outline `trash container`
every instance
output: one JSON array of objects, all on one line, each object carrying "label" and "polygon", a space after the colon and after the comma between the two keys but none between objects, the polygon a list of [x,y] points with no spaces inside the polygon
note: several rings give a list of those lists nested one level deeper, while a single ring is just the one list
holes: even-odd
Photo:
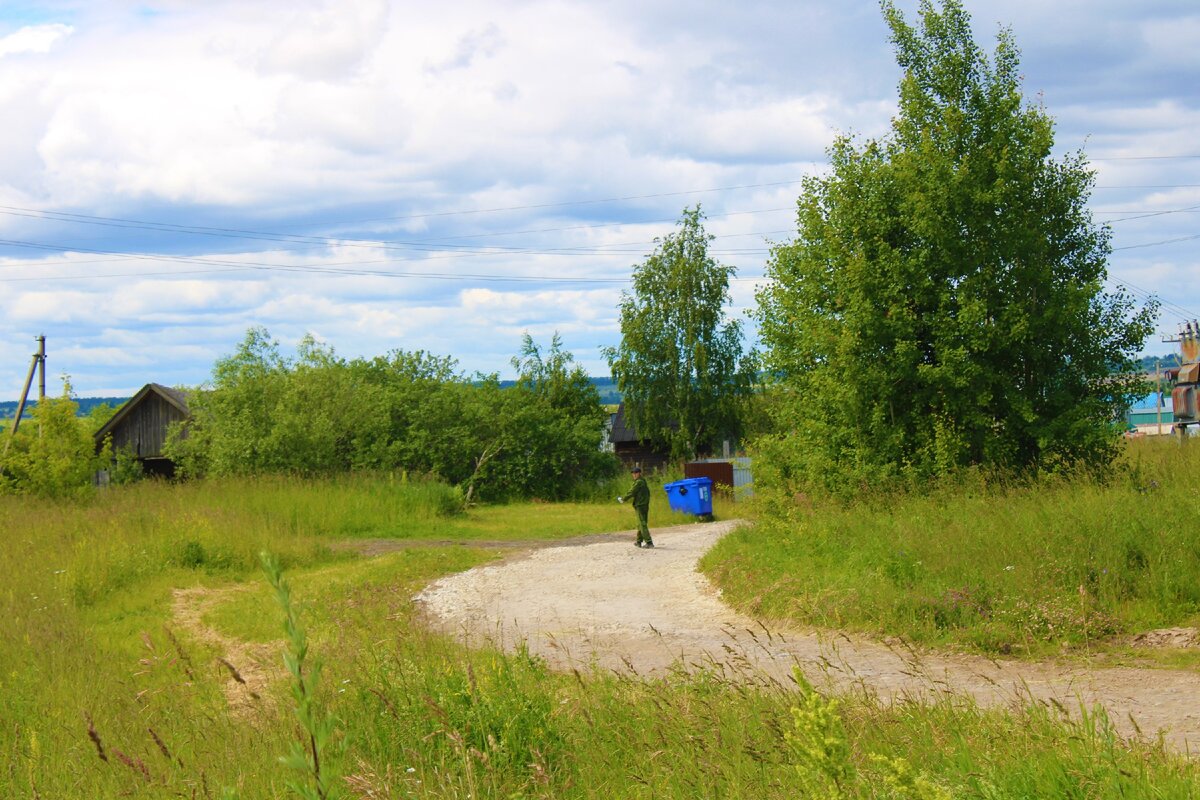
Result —
[{"label": "trash container", "polygon": [[669,505],[672,511],[695,515],[707,520],[712,520],[712,481],[706,477],[686,479],[666,484],[663,487],[668,497]]}]

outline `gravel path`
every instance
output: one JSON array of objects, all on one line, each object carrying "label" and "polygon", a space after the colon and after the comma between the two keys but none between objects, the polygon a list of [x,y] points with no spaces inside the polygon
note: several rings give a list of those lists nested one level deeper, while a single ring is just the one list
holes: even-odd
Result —
[{"label": "gravel path", "polygon": [[866,690],[886,701],[948,693],[971,696],[984,705],[1024,703],[1031,697],[1072,709],[1102,704],[1123,734],[1162,732],[1169,744],[1188,751],[1200,751],[1200,673],[1182,671],[998,661],[977,657],[918,654],[836,632],[771,629],[730,609],[696,566],[698,559],[739,521],[654,529],[656,550],[634,548],[632,532],[588,539],[573,546],[540,547],[496,565],[477,568],[439,580],[417,596],[433,625],[473,643],[492,642],[510,649],[520,641],[559,668],[605,668],[653,676],[674,667],[704,664],[720,670],[757,671],[784,681],[798,664],[812,682],[829,688]]}]

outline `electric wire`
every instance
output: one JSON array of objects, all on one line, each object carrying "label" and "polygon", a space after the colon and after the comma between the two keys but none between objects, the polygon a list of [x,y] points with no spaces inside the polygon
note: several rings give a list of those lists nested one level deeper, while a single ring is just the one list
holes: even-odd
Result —
[{"label": "electric wire", "polygon": [[1195,213],[1200,212],[1200,205],[1193,206],[1176,209],[1153,211],[1138,211],[1128,210],[1118,211],[1114,210],[1106,211],[1098,211],[1092,212],[1098,214],[1126,214],[1133,215],[1115,219],[1107,220],[1108,224],[1133,220],[1143,219],[1181,213]]},{"label": "electric wire", "polygon": [[1146,184],[1107,184],[1105,185],[1098,185],[1093,188],[1098,189],[1110,190],[1133,189],[1164,189],[1187,188],[1199,188],[1200,184],[1158,184],[1154,185]]},{"label": "electric wire", "polygon": [[[637,241],[553,247],[459,244],[462,240],[518,235],[668,223],[675,219],[607,222],[549,228],[436,237],[418,241],[362,239],[273,232],[233,227],[195,226],[119,217],[107,217],[0,205],[0,214],[76,224],[265,241],[281,244],[329,248],[355,247],[423,254],[420,261],[478,256],[551,256],[574,255],[598,256],[641,255],[652,242]],[[396,259],[350,262],[328,265],[286,265],[241,261],[234,262],[159,254],[134,253],[9,240],[0,243],[11,246],[112,256],[108,258],[82,261],[0,265],[12,267],[64,264],[76,265],[138,259],[200,264],[217,267],[214,271],[238,271],[264,269],[313,271],[337,270],[344,274],[354,274],[352,270],[338,268],[377,263],[394,263]],[[793,180],[702,189],[481,209],[450,211],[381,218],[366,221],[416,219],[522,210],[556,208],[734,190],[793,185],[803,181]],[[484,275],[475,273],[407,272],[373,270],[371,274],[442,279],[578,281],[589,282],[602,279],[555,277]],[[46,280],[78,280],[168,273],[139,272],[26,278],[0,278],[5,281]],[[1113,223],[1171,214],[1195,212],[1200,206],[1143,212],[1113,211],[1096,213],[1131,213],[1136,215],[1109,221]],[[1115,247],[1114,251],[1125,251],[1200,239],[1199,234]],[[770,247],[727,248],[712,251],[715,255],[736,256],[766,255]],[[1200,158],[1200,156],[1179,155],[1175,156],[1130,156],[1098,157],[1093,160],[1136,160]],[[787,207],[728,212],[706,215],[711,218],[790,211]],[[791,229],[719,235],[713,238],[725,238],[790,234]],[[1100,188],[1167,188],[1130,185],[1096,187]],[[191,270],[174,274],[196,274],[203,271]],[[284,252],[299,252],[294,247]]]},{"label": "electric wire", "polygon": [[[362,265],[376,263],[395,263],[395,259],[319,264],[275,264],[263,262],[239,261],[184,256],[123,253],[92,248],[76,248],[77,251],[98,255],[118,255],[135,260],[201,265],[212,269],[148,273],[144,272],[96,275],[43,276],[0,278],[0,282],[12,282],[86,280],[117,277],[141,277],[153,275],[204,274],[252,271],[312,273],[345,276],[403,278],[421,278],[439,280],[474,280],[492,282],[590,284],[609,284],[628,283],[631,277],[577,277],[538,275],[501,275],[486,273],[378,270],[364,269]],[[42,243],[8,240],[0,240],[0,245],[10,245],[34,249],[57,250],[56,246]],[[760,280],[755,275],[740,280]]]},{"label": "electric wire", "polygon": [[1200,159],[1200,154],[1180,154],[1176,155],[1145,155],[1123,156],[1089,156],[1088,161],[1107,161],[1130,160],[1177,160]]},{"label": "electric wire", "polygon": [[1155,241],[1117,247],[1112,248],[1114,252],[1146,248],[1200,239],[1200,234],[1194,234],[1185,236],[1165,239]]},{"label": "electric wire", "polygon": [[1183,306],[1171,301],[1165,300],[1158,295],[1123,279],[1117,279],[1109,277],[1110,282],[1123,287],[1145,300],[1151,300],[1157,303],[1165,310],[1182,320],[1194,319],[1200,317],[1197,313]]},{"label": "electric wire", "polygon": [[[534,233],[633,225],[658,224],[672,222],[676,220],[657,220],[648,222],[608,223],[574,226],[564,228],[444,237],[419,241],[371,240],[342,237],[319,237],[235,229],[218,229],[118,218],[111,218],[31,210],[0,206],[0,213],[5,215],[114,228],[140,229],[172,233],[187,233],[204,236],[268,241],[287,244],[303,244],[318,247],[359,247],[388,250],[413,250],[421,252],[438,252],[450,250],[467,253],[518,253],[601,252],[620,247],[639,246],[654,243],[643,240],[599,245],[533,249],[519,246],[449,244],[449,240],[526,233]],[[780,212],[791,209],[774,208],[713,214],[710,218]],[[790,231],[767,231],[761,235],[772,235]],[[760,235],[759,234],[724,234],[723,236]]]}]

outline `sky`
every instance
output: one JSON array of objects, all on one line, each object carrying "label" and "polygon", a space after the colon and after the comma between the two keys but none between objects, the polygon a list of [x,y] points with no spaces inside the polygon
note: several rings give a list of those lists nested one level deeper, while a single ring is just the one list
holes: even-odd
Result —
[{"label": "sky", "polygon": [[[498,0],[428,3],[352,0],[126,2],[122,0],[0,0],[0,400],[18,398],[39,333],[47,336],[49,391],[58,394],[65,374],[79,396],[128,395],[149,381],[194,387],[209,379],[214,361],[233,352],[251,326],[264,326],[289,355],[307,332],[345,357],[370,357],[401,348],[454,356],[464,371],[510,374],[524,332],[544,346],[555,332],[590,374],[608,374],[599,348],[620,343],[617,304],[632,272],[689,205],[702,204],[716,257],[738,269],[729,314],[746,324],[772,243],[792,238],[801,179],[826,170],[826,150],[837,135],[876,137],[887,133],[900,76],[878,4],[872,0],[522,2]],[[1160,327],[1145,352],[1171,352],[1161,338],[1200,313],[1200,9],[1192,0],[965,0],[979,43],[990,53],[1000,27],[1009,27],[1022,53],[1023,91],[1055,118],[1057,153],[1085,152],[1098,176],[1090,204],[1096,222],[1112,225],[1111,287],[1163,301]],[[896,0],[911,22],[918,0]]]}]

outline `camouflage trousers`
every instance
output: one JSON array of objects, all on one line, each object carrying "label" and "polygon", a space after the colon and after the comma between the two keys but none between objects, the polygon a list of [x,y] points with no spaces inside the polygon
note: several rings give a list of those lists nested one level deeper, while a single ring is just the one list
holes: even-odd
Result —
[{"label": "camouflage trousers", "polygon": [[648,526],[648,517],[649,507],[635,507],[638,520],[637,543],[648,543],[653,544]]}]

